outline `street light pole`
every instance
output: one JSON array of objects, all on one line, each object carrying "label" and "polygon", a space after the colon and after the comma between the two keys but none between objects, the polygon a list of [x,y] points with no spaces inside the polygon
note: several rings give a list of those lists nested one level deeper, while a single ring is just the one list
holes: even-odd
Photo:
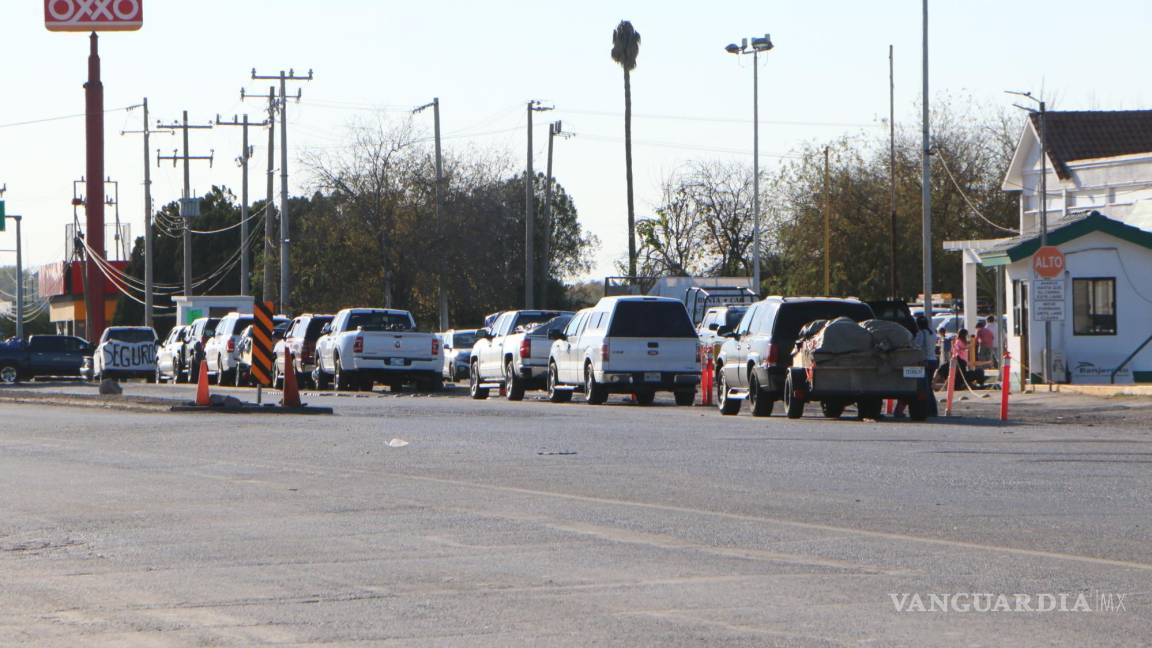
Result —
[{"label": "street light pole", "polygon": [[753,221],[752,266],[753,289],[758,297],[761,290],[761,269],[760,254],[761,234],[759,188],[759,149],[758,142],[759,138],[758,99],[758,53],[770,51],[774,46],[771,41],[768,33],[761,37],[751,37],[751,47],[749,47],[749,39],[742,39],[741,45],[729,44],[724,48],[728,53],[740,55],[745,54],[753,54],[754,81],[753,114],[754,118],[753,129],[754,140],[753,145],[754,150],[753,161]]}]

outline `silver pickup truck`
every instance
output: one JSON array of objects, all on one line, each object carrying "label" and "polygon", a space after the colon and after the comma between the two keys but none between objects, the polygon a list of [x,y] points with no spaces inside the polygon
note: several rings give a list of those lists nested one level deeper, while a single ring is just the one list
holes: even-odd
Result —
[{"label": "silver pickup truck", "polygon": [[540,310],[503,311],[490,326],[479,330],[471,353],[469,377],[470,395],[476,399],[486,398],[490,389],[505,389],[508,400],[521,400],[528,389],[542,389],[546,387],[548,358],[553,341],[547,337],[551,329],[562,330],[572,316],[570,311]]}]

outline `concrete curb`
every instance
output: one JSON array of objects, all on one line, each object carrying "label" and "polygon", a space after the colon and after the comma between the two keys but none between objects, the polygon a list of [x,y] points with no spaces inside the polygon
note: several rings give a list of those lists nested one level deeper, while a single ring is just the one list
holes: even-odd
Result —
[{"label": "concrete curb", "polygon": [[[1152,385],[1075,385],[1059,384],[1055,386],[1055,392],[1104,397],[1129,396],[1144,397],[1152,397]],[[1038,393],[1042,388],[1038,386]]]},{"label": "concrete curb", "polygon": [[69,406],[111,410],[145,412],[151,413],[160,412],[168,412],[172,402],[162,399],[150,399],[146,397],[100,396],[48,394],[40,394],[33,392],[0,392],[0,402],[16,404]]},{"label": "concrete curb", "polygon": [[269,404],[262,405],[246,404],[239,406],[201,406],[190,403],[184,403],[179,405],[173,405],[168,408],[169,412],[190,413],[188,412],[205,413],[234,414],[286,414],[309,415],[330,415],[335,412],[331,407],[303,406],[290,408]]}]

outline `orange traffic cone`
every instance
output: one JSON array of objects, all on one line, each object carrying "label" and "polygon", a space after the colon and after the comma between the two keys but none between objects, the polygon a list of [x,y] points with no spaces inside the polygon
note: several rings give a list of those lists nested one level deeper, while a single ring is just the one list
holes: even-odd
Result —
[{"label": "orange traffic cone", "polygon": [[201,360],[199,364],[199,373],[196,398],[196,406],[208,406],[210,402],[208,373],[205,360]]},{"label": "orange traffic cone", "polygon": [[290,407],[297,408],[302,406],[301,402],[295,372],[289,351],[286,347],[284,350],[284,363],[285,371],[283,381],[283,395],[280,404],[284,407]]}]

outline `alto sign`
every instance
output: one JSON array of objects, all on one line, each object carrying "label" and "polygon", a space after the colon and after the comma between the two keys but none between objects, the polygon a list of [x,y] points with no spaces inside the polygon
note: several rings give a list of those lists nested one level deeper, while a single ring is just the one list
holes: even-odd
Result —
[{"label": "alto sign", "polygon": [[45,0],[44,5],[45,25],[49,31],[133,31],[141,28],[143,13],[142,6],[143,0]]},{"label": "alto sign", "polygon": [[1044,246],[1039,248],[1033,256],[1032,263],[1034,273],[1037,278],[1048,279],[1054,279],[1061,276],[1065,268],[1065,259],[1064,255],[1057,247],[1051,246]]}]

